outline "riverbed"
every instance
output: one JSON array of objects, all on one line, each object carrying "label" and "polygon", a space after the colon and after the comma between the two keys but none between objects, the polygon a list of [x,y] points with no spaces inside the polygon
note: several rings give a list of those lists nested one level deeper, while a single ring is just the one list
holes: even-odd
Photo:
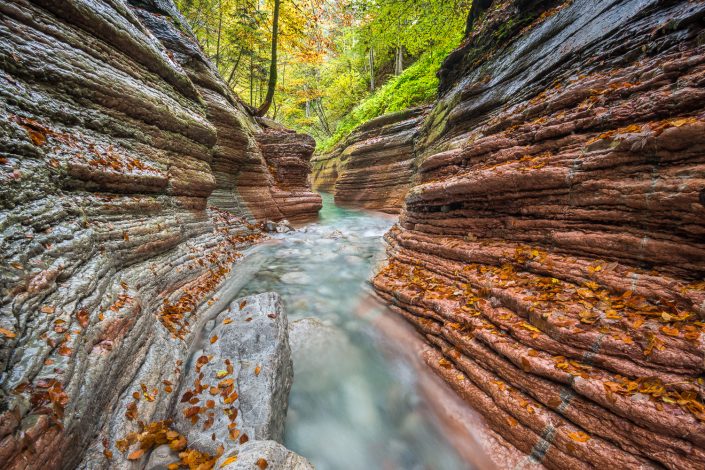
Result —
[{"label": "riverbed", "polygon": [[308,459],[320,470],[357,469],[427,469],[450,470],[467,468],[440,430],[437,421],[418,389],[416,369],[376,326],[378,316],[391,314],[369,300],[370,294],[369,279],[374,269],[384,260],[383,234],[395,223],[396,218],[385,215],[336,207],[331,196],[323,194],[324,204],[319,221],[283,235],[256,248],[257,270],[237,296],[276,291],[282,296],[290,323],[294,376],[285,431],[285,445]]}]

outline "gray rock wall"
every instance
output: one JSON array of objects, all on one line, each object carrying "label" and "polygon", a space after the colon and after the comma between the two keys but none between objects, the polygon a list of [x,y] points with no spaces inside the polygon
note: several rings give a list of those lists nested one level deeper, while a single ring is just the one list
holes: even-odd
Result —
[{"label": "gray rock wall", "polygon": [[[2,468],[73,468],[83,459],[85,468],[138,468],[140,464],[125,461],[113,443],[143,423],[167,418],[181,378],[183,363],[206,318],[213,294],[231,274],[241,251],[261,237],[245,219],[283,217],[269,190],[274,184],[255,136],[264,130],[225,88],[170,1],[78,0],[20,0],[0,3],[0,455]],[[240,192],[238,180],[256,173],[255,190]],[[209,208],[209,202],[231,211]]]}]

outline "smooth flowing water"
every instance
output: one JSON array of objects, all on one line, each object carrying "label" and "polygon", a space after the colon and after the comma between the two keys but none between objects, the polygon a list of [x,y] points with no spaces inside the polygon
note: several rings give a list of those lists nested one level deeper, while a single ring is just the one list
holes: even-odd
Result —
[{"label": "smooth flowing water", "polygon": [[443,439],[417,390],[415,370],[401,356],[390,352],[389,342],[374,324],[374,315],[390,315],[372,310],[364,300],[369,294],[369,279],[373,269],[383,258],[383,234],[394,224],[394,219],[386,216],[335,207],[330,195],[324,195],[324,205],[319,222],[285,235],[257,249],[258,270],[238,295],[275,291],[282,296],[289,317],[295,376],[290,396],[285,433],[285,445],[306,457],[320,470],[345,469],[436,469],[449,470],[465,468],[452,447]]}]

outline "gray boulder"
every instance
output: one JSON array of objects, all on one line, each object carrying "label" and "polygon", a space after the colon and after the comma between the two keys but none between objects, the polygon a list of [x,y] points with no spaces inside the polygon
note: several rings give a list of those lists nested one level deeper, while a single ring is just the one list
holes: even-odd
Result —
[{"label": "gray boulder", "polygon": [[[271,441],[251,441],[241,447],[238,453],[233,452],[224,454],[214,468],[222,468],[230,470],[256,470],[264,468],[271,470],[314,470],[313,466],[309,461],[278,443],[270,440]],[[228,464],[224,464],[234,457],[238,458]]]},{"label": "gray boulder", "polygon": [[293,377],[293,373],[287,328],[287,318],[277,293],[265,293],[235,300],[215,320],[215,326],[203,340],[203,348],[195,353],[187,365],[186,377],[181,387],[175,418],[176,429],[187,437],[190,446],[215,455],[219,444],[232,451],[249,440],[281,440],[286,416],[288,397]]}]

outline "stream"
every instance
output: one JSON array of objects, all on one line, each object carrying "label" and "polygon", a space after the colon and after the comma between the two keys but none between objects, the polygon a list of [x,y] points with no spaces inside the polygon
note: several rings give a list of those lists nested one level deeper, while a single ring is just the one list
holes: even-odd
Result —
[{"label": "stream", "polygon": [[283,235],[276,235],[274,240],[256,248],[257,269],[237,295],[242,296],[275,290],[282,296],[290,325],[294,376],[285,431],[285,446],[309,459],[319,470],[355,469],[429,469],[450,470],[467,468],[448,441],[444,438],[417,387],[417,372],[402,354],[396,354],[374,323],[374,317],[385,314],[364,300],[370,296],[369,277],[384,256],[383,235],[396,221],[390,216],[335,207],[332,196],[323,194],[324,205],[318,222]]}]

